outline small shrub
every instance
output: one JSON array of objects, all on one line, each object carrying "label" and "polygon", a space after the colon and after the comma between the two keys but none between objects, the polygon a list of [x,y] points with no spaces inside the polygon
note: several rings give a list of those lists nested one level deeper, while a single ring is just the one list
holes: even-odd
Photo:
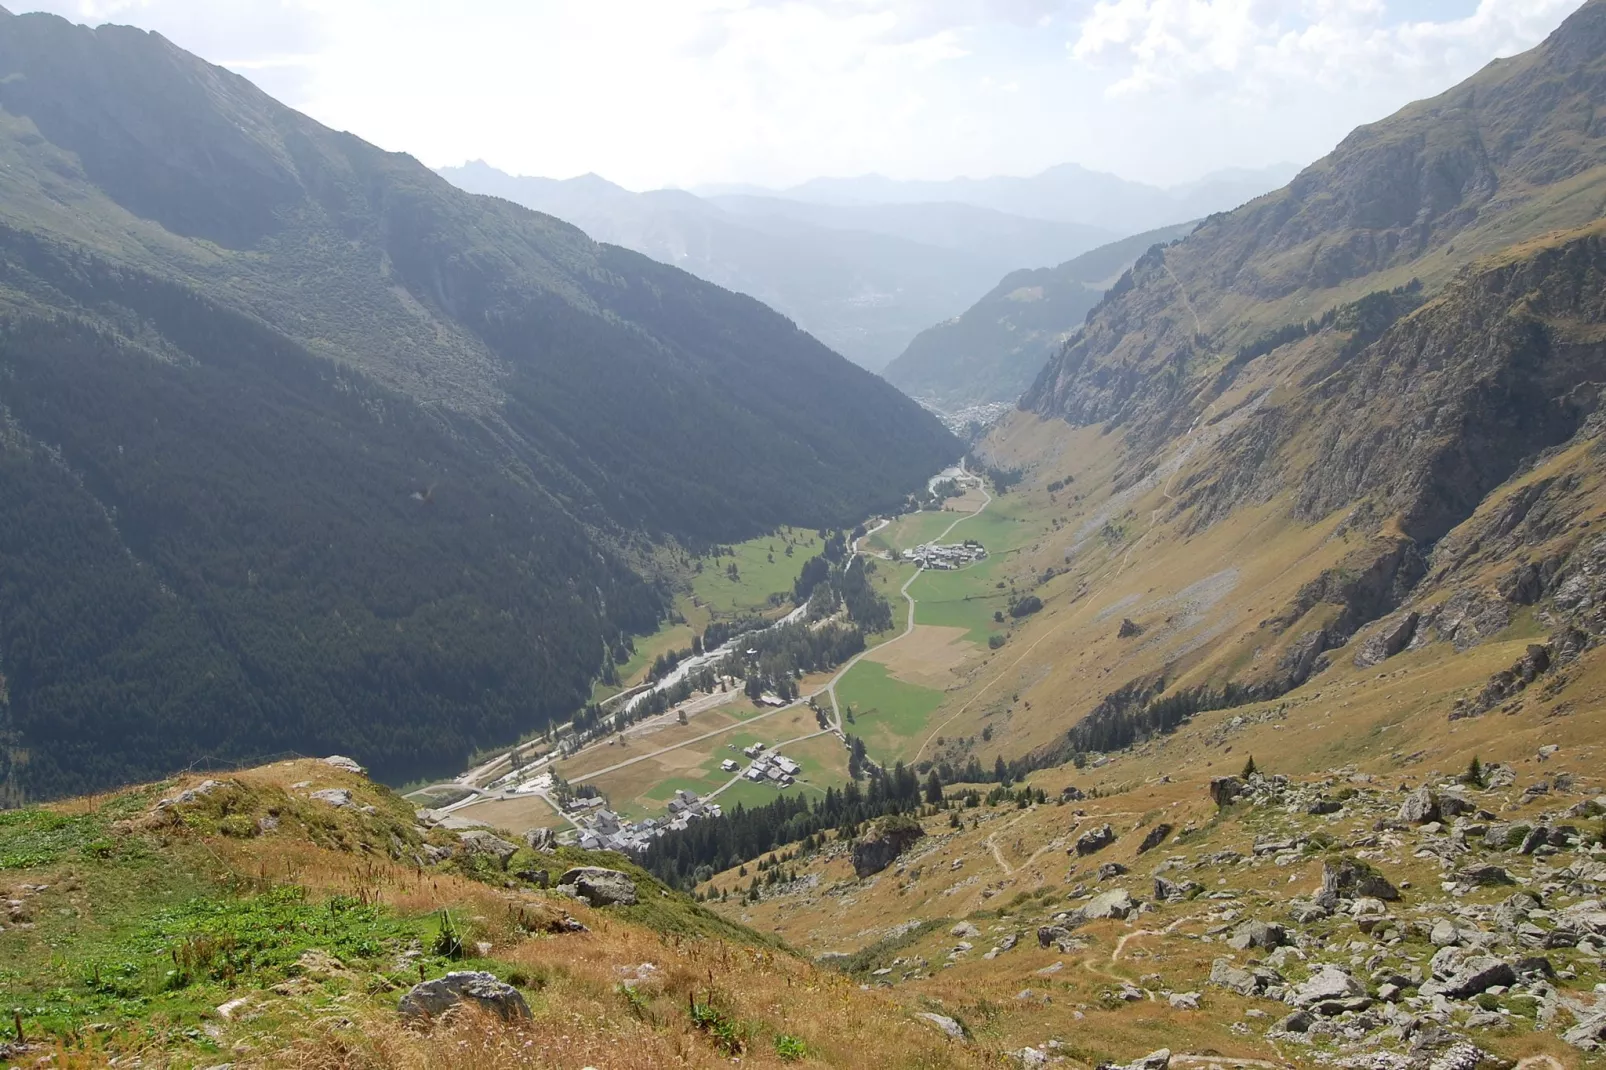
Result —
[{"label": "small shrub", "polygon": [[718,1049],[729,1055],[739,1055],[745,1050],[746,1044],[745,1030],[725,1011],[713,1003],[712,998],[700,1003],[693,997],[690,1009],[690,1016],[693,1026],[708,1035]]},{"label": "small shrub", "polygon": [[434,953],[445,958],[456,960],[464,957],[464,943],[452,921],[448,911],[442,910],[440,928],[432,948]]},{"label": "small shrub", "polygon": [[787,1034],[778,1034],[775,1039],[775,1048],[777,1056],[786,1062],[799,1061],[807,1056],[807,1048],[801,1038]]}]

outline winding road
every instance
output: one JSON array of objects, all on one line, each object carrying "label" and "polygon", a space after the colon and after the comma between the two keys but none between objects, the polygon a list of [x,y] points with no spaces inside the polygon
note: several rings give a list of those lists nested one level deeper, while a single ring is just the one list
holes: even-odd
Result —
[{"label": "winding road", "polygon": [[[732,725],[722,727],[573,778],[571,783],[582,783],[687,746],[743,728],[756,722],[824,697],[831,701],[833,727],[786,742],[793,743],[829,732],[845,739],[840,708],[835,691],[839,682],[867,655],[907,638],[915,629],[916,601],[908,589],[926,569],[918,567],[899,590],[907,605],[906,623],[902,632],[878,645],[860,652],[844,663],[824,686],[787,704]],[[994,500],[980,480],[962,469],[961,478],[975,480],[985,500],[980,508],[956,519],[932,541],[940,541],[947,538],[960,524],[979,515],[989,507]],[[868,553],[860,549],[860,542],[888,525],[884,519],[853,543],[852,554],[855,559]],[[704,798],[712,798],[730,787],[740,778],[739,774]]]},{"label": "winding road", "polygon": [[[907,605],[905,626],[899,634],[852,657],[839,668],[825,685],[782,706],[770,709],[735,723],[705,732],[665,746],[656,748],[572,778],[570,782],[576,784],[592,781],[644,761],[739,730],[744,730],[755,723],[824,698],[830,701],[829,726],[774,745],[779,748],[831,733],[846,740],[841,707],[836,694],[837,684],[868,654],[905,639],[915,630],[917,601],[909,592],[912,585],[926,569],[918,567],[899,590]],[[528,797],[531,793],[500,792],[475,782],[509,764],[507,753],[502,753],[442,785],[468,790],[471,795],[436,811],[444,814],[467,808],[479,802]],[[980,507],[957,518],[931,541],[939,542],[949,537],[958,526],[984,512],[994,501],[981,478],[967,471],[961,463],[957,480],[977,487],[984,499]],[[867,556],[884,556],[862,548],[860,543],[891,524],[885,517],[852,542],[850,561]],[[740,773],[704,797],[711,800],[737,783],[742,778]],[[547,802],[562,816],[573,823],[545,793],[533,793]]]}]

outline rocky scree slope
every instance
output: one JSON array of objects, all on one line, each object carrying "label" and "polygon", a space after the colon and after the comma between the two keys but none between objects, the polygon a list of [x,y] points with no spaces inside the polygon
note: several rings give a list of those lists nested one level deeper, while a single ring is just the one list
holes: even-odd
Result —
[{"label": "rocky scree slope", "polygon": [[1006,1046],[1021,1065],[1082,1065],[1129,1060],[1162,1036],[1176,1065],[1195,1065],[1193,1053],[1293,1064],[1416,1070],[1583,1064],[1606,1043],[1601,967],[1606,949],[1606,866],[1599,775],[1572,772],[1590,756],[1547,745],[1517,764],[1489,763],[1461,777],[1384,775],[1343,768],[1299,778],[1258,773],[1210,780],[1155,778],[1094,799],[1069,786],[1054,803],[1020,807],[1012,798],[978,806],[952,796],[944,804],[960,821],[932,812],[925,837],[890,868],[864,878],[849,867],[847,842],[788,856],[791,881],[764,885],[744,901],[722,899],[718,910],[754,925],[781,924],[839,947],[842,927],[875,919],[867,948],[833,959],[872,985],[928,999],[938,1011],[965,1019],[990,1006],[986,1043]]},{"label": "rocky scree slope", "polygon": [[502,201],[463,194],[413,160],[321,126],[153,34],[35,14],[0,17],[0,630],[0,798],[63,794],[156,775],[206,757],[234,760],[286,751],[354,753],[388,779],[444,773],[475,751],[567,716],[585,701],[604,660],[663,617],[666,596],[643,566],[655,541],[732,541],[782,523],[847,524],[892,503],[956,456],[959,446],[932,417],[761,305]]}]

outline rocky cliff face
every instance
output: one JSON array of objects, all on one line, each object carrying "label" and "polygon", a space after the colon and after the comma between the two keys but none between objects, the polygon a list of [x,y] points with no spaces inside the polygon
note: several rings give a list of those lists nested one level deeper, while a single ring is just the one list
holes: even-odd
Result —
[{"label": "rocky cliff face", "polygon": [[1369,276],[1396,286],[1414,275],[1440,281],[1474,256],[1562,226],[1579,226],[1598,214],[1599,197],[1578,194],[1606,186],[1606,124],[1595,113],[1606,101],[1606,7],[1596,0],[1585,5],[1540,47],[1513,59],[1495,62],[1461,86],[1352,133],[1329,156],[1308,168],[1284,189],[1206,221],[1183,243],[1141,260],[1095,312],[1085,332],[1045,367],[1021,407],[1080,424],[1116,420],[1158,435],[1190,422],[1210,401],[1207,387],[1230,351],[1268,328],[1301,321],[1373,289]]},{"label": "rocky cliff face", "polygon": [[[1460,652],[1537,624],[1545,657],[1531,657],[1490,683],[1489,701],[1502,701],[1596,640],[1603,592],[1589,531],[1606,478],[1600,441],[1600,392],[1606,381],[1606,218],[1606,0],[1589,0],[1536,50],[1492,64],[1459,87],[1358,131],[1282,190],[1206,222],[1181,241],[1148,250],[1107,294],[1080,333],[1050,360],[1020,404],[1031,415],[1112,433],[1111,497],[1083,531],[1101,530],[1113,549],[1108,572],[1097,577],[1097,549],[1084,539],[1067,545],[1063,561],[1084,574],[1078,592],[1115,582],[1145,555],[1165,554],[1176,605],[1208,577],[1256,571],[1269,583],[1254,604],[1189,640],[1162,596],[1152,596],[1164,624],[1100,673],[1112,675],[1102,700],[1079,694],[1070,747],[1126,746],[1201,710],[1283,695],[1343,660],[1362,669],[1438,643]],[[1223,544],[1223,531],[1256,523],[1301,536],[1303,547],[1272,574],[1257,543]],[[1088,472],[1046,455],[1040,467],[1088,486]]]}]

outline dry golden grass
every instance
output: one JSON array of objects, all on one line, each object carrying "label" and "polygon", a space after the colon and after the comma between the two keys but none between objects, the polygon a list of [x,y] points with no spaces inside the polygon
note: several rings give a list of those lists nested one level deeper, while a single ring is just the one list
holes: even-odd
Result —
[{"label": "dry golden grass", "polygon": [[882,663],[894,678],[923,687],[945,690],[960,681],[955,669],[968,657],[978,652],[980,647],[966,639],[968,629],[930,625],[917,625],[912,632],[898,641],[872,650],[864,660]]},{"label": "dry golden grass", "polygon": [[[788,1065],[775,1051],[777,1034],[799,1037],[809,1054],[800,1065],[861,1067],[867,1058],[887,1067],[962,1067],[991,1065],[990,1056],[952,1043],[932,1029],[910,1020],[906,1010],[880,994],[863,992],[842,977],[821,972],[792,956],[708,941],[668,939],[593,912],[591,934],[527,940],[498,955],[530,978],[532,1020],[510,1024],[482,1014],[465,1014],[427,1029],[408,1028],[386,1010],[356,1015],[347,1022],[327,1022],[285,1046],[270,1037],[235,1063],[241,1067],[359,1070],[394,1068],[516,1067],[613,1070],[664,1067],[730,1066],[733,1053],[693,1025],[688,1009],[693,1001],[718,1006],[735,1024],[742,1065],[765,1067]],[[637,995],[628,998],[621,985],[628,979]]]}]

